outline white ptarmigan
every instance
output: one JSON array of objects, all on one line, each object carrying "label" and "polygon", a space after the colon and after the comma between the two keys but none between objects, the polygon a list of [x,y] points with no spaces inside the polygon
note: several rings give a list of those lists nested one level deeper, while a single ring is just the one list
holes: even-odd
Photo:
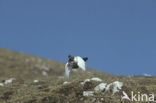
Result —
[{"label": "white ptarmigan", "polygon": [[86,70],[85,65],[85,64],[88,59],[87,57],[81,58],[83,57],[78,56],[74,56],[76,57],[69,55],[68,58],[69,59],[67,63],[65,65],[65,77],[68,78],[69,78],[70,71],[73,69],[78,69],[79,68],[83,70],[84,72]]}]

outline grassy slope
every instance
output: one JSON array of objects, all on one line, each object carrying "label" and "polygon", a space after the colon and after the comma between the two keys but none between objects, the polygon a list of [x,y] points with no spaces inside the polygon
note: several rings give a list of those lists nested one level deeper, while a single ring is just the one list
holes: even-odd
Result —
[{"label": "grassy slope", "polygon": [[[93,90],[93,89],[97,83],[93,82],[87,84],[83,87],[78,85],[80,82],[87,78],[96,77],[102,78],[104,82],[109,83],[110,83],[117,80],[123,82],[124,82],[124,88],[123,89],[128,92],[127,93],[131,90],[136,91],[134,92],[140,91],[138,92],[150,93],[151,91],[156,92],[156,77],[134,76],[133,77],[119,76],[109,74],[102,72],[96,71],[92,69],[87,69],[87,73],[83,73],[80,71],[77,73],[72,72],[71,78],[68,80],[72,82],[70,85],[63,86],[62,83],[65,81],[63,77],[64,73],[64,63],[62,63],[55,61],[50,60],[39,57],[26,54],[17,52],[13,52],[13,51],[2,48],[0,48],[0,81],[2,81],[8,79],[12,77],[16,78],[16,81],[11,84],[5,85],[4,87],[0,87],[0,103],[76,103],[74,102],[81,103],[87,103],[100,101],[103,103],[120,103],[120,96],[113,96],[110,94],[97,94],[93,97],[83,97],[81,93],[85,90]],[[48,76],[44,76],[42,75],[43,69],[42,71],[43,68],[47,68],[50,70],[44,70],[47,72]],[[33,83],[33,80],[39,80],[39,82],[37,83]],[[104,97],[104,101],[99,100]],[[93,98],[96,98],[96,101],[93,101]]]}]

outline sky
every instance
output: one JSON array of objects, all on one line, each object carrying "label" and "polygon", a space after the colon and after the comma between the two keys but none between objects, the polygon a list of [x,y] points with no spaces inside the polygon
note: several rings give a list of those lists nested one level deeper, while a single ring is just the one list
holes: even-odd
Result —
[{"label": "sky", "polygon": [[93,68],[98,70],[113,74],[122,75],[138,75],[145,74],[156,75],[156,0],[0,0],[0,47],[7,48],[12,50],[26,53],[50,59],[63,62],[67,62],[67,56],[70,54],[76,56],[88,57],[87,67]]}]

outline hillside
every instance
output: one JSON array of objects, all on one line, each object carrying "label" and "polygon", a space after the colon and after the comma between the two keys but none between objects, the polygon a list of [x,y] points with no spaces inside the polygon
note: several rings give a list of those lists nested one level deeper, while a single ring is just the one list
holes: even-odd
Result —
[{"label": "hillside", "polygon": [[[85,91],[93,91],[94,89],[99,83],[95,81],[90,81],[85,83],[83,87],[79,84],[85,80],[85,79],[89,79],[95,77],[102,79],[102,82],[107,83],[111,83],[115,81],[118,81],[123,82],[124,86],[123,85],[122,90],[126,91],[129,97],[130,95],[130,91],[135,91],[135,93],[148,93],[146,94],[154,93],[156,97],[156,77],[150,76],[120,76],[108,74],[103,72],[97,71],[93,69],[87,68],[87,71],[84,73],[80,71],[80,70],[76,72],[72,72],[69,80],[64,79],[64,63],[59,62],[35,56],[29,55],[24,53],[16,52],[7,49],[1,48],[0,49],[0,103],[132,103],[132,101],[125,100],[121,100],[121,94],[120,92],[114,95],[112,95],[111,91],[107,93],[96,93],[95,92],[93,96],[84,96],[83,93]],[[9,78],[13,78],[13,82],[7,84],[5,81],[11,79]],[[69,83],[64,85],[62,84],[66,81],[71,82]]]}]

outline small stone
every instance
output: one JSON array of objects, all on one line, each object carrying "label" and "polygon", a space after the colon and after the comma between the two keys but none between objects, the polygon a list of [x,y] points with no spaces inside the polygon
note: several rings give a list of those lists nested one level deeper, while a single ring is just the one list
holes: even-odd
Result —
[{"label": "small stone", "polygon": [[90,79],[84,79],[86,80],[83,82],[87,83],[85,82],[90,82]]},{"label": "small stone", "polygon": [[102,79],[95,77],[90,79],[93,81],[102,82]]},{"label": "small stone", "polygon": [[101,98],[101,101],[104,101],[104,98]]},{"label": "small stone", "polygon": [[65,85],[70,84],[72,82],[68,82],[66,81],[62,84]]},{"label": "small stone", "polygon": [[93,96],[94,94],[94,92],[92,91],[83,91],[83,96],[89,97],[87,96]]},{"label": "small stone", "polygon": [[4,86],[4,84],[2,83],[0,83],[0,86]]},{"label": "small stone", "polygon": [[123,85],[123,83],[118,81],[116,81],[112,83],[113,85],[113,94],[117,93],[118,91],[119,93],[119,89],[120,91]]},{"label": "small stone", "polygon": [[90,82],[90,79],[85,79],[84,82],[81,82],[80,85],[85,86],[83,85],[87,82]]},{"label": "small stone", "polygon": [[103,92],[101,91],[105,90],[107,83],[101,83],[94,88],[95,92]]},{"label": "small stone", "polygon": [[39,80],[35,80],[32,82],[37,83],[39,82]]},{"label": "small stone", "polygon": [[83,101],[83,98],[80,98],[80,101]]},{"label": "small stone", "polygon": [[42,75],[45,76],[47,76],[48,75],[46,71],[42,71]]},{"label": "small stone", "polygon": [[5,80],[4,84],[8,84],[14,82],[12,81],[17,80],[15,78],[11,78],[7,80]]},{"label": "small stone", "polygon": [[92,102],[95,102],[96,100],[96,98],[94,98],[93,97]]}]

